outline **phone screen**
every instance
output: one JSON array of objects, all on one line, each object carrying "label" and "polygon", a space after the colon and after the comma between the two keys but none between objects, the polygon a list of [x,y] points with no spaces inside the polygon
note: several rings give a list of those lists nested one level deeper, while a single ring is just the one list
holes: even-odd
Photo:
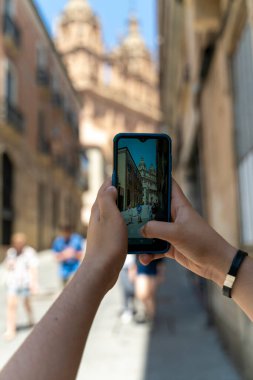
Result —
[{"label": "phone screen", "polygon": [[118,207],[126,223],[128,230],[128,238],[129,252],[145,252],[149,253],[160,252],[166,252],[168,249],[168,243],[157,239],[144,239],[140,233],[140,228],[149,221],[153,220],[162,221],[169,221],[170,215],[171,162],[171,140],[167,135],[157,134],[118,134],[114,140],[114,162],[116,177],[116,185],[118,192]]}]

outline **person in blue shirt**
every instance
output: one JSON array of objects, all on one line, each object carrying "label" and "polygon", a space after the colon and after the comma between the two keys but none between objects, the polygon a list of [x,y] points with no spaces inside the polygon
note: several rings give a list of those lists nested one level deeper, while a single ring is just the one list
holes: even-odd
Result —
[{"label": "person in blue shirt", "polygon": [[83,256],[84,250],[84,241],[83,237],[76,233],[72,233],[72,229],[69,225],[65,225],[60,228],[60,236],[56,237],[53,243],[52,248],[56,256],[57,261],[59,262],[60,268],[60,276],[62,281],[64,285],[67,283],[77,270],[79,266]]}]

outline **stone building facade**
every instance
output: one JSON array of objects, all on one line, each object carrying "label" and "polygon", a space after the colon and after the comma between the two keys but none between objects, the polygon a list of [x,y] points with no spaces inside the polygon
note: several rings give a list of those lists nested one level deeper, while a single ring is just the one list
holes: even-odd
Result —
[{"label": "stone building facade", "polygon": [[81,194],[77,183],[79,168],[79,143],[78,116],[80,109],[80,102],[59,56],[55,49],[38,12],[32,0],[0,0],[0,166],[0,243],[2,247],[9,244],[11,233],[17,231],[21,231],[27,234],[29,243],[39,249],[48,248],[57,230],[59,223],[71,223],[77,229],[80,225],[80,216]]},{"label": "stone building facade", "polygon": [[137,166],[128,148],[124,147],[118,150],[118,172],[119,190],[118,205],[120,210],[124,211],[129,208],[135,208],[137,205],[142,203],[142,195],[143,189],[142,182],[142,178]]},{"label": "stone building facade", "polygon": [[151,205],[157,202],[158,202],[157,191],[157,174],[156,170],[152,164],[149,168],[148,168],[145,162],[144,158],[142,158],[138,166],[142,179],[143,193],[143,204],[147,205]]},{"label": "stone building facade", "polygon": [[98,18],[94,13],[86,0],[69,0],[60,18],[57,26],[55,43],[72,80],[74,86],[82,100],[82,108],[80,126],[80,138],[88,163],[88,186],[83,198],[83,221],[87,224],[89,218],[90,210],[98,189],[105,176],[110,176],[112,172],[112,156],[113,152],[112,143],[114,135],[120,132],[154,132],[158,130],[161,118],[159,99],[157,68],[148,50],[140,33],[137,19],[133,16],[129,18],[128,32],[116,48],[107,52],[103,43],[101,26]]},{"label": "stone building facade", "polygon": [[[174,171],[177,178],[197,209],[205,215],[211,225],[236,247],[240,247],[253,254],[253,139],[252,109],[253,87],[253,6],[251,0],[195,0],[173,1],[159,0],[158,4],[159,10],[161,81],[160,87],[162,108],[164,116],[163,123],[173,136],[174,154]],[[245,379],[252,379],[253,367],[252,359],[253,339],[253,329],[251,323],[235,304],[221,295],[221,290],[208,282],[205,295],[216,322]]]}]

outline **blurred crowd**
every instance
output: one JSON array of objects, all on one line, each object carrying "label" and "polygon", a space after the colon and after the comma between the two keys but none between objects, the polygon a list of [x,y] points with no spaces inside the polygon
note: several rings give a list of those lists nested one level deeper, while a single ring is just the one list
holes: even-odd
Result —
[{"label": "blurred crowd", "polygon": [[[8,340],[15,338],[17,330],[17,312],[18,302],[21,301],[24,305],[28,320],[28,328],[33,326],[35,322],[33,310],[30,297],[39,293],[38,270],[39,256],[35,249],[27,244],[27,236],[23,233],[19,232],[12,235],[10,248],[7,250],[5,259],[3,264],[4,268],[4,280],[6,291],[6,330],[3,337]],[[72,231],[71,225],[62,225],[59,234],[52,243],[52,254],[54,255],[59,267],[59,276],[64,287],[76,272],[84,256],[85,251],[86,239],[82,236]]]},{"label": "blurred crowd", "polygon": [[[15,338],[17,331],[17,311],[19,302],[23,303],[27,316],[28,323],[27,327],[30,328],[34,326],[35,322],[33,309],[31,300],[33,295],[39,294],[40,288],[38,281],[38,272],[39,254],[27,242],[25,233],[15,233],[12,237],[10,248],[7,250],[5,259],[3,264],[4,268],[4,280],[6,292],[6,329],[4,333],[5,340],[11,340]],[[158,285],[164,280],[164,267],[163,260],[157,260],[145,266],[140,263],[136,255],[128,254],[123,267],[120,273],[119,281],[122,297],[122,305],[118,316],[123,324],[132,322],[141,323],[147,323],[153,320],[156,308],[156,292]],[[86,242],[86,238],[74,232],[69,224],[60,227],[59,235],[53,240],[51,249],[59,268],[59,276],[63,287],[69,282],[76,272],[85,254]]]}]

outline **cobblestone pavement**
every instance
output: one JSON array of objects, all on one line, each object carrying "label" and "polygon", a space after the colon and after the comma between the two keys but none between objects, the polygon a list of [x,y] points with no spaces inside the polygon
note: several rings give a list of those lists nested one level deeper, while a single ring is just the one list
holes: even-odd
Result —
[{"label": "cobblestone pavement", "polygon": [[[223,351],[214,328],[208,327],[205,313],[197,300],[186,272],[170,260],[167,265],[167,275],[166,280],[159,290],[157,298],[158,308],[155,320],[152,325],[131,323],[123,325],[118,316],[121,304],[121,296],[118,284],[104,299],[94,322],[88,341],[77,379],[96,380],[103,378],[103,380],[225,380],[241,380],[229,359]],[[37,321],[42,316],[57,296],[60,290],[60,286],[57,276],[57,267],[49,251],[40,255],[40,274],[41,294],[33,299],[33,303]],[[7,343],[1,338],[4,328],[5,309],[4,288],[1,282],[3,275],[1,266],[0,269],[0,369],[29,333],[30,330],[21,330],[14,341]],[[20,305],[19,312],[19,325],[25,325],[25,316]]]}]

